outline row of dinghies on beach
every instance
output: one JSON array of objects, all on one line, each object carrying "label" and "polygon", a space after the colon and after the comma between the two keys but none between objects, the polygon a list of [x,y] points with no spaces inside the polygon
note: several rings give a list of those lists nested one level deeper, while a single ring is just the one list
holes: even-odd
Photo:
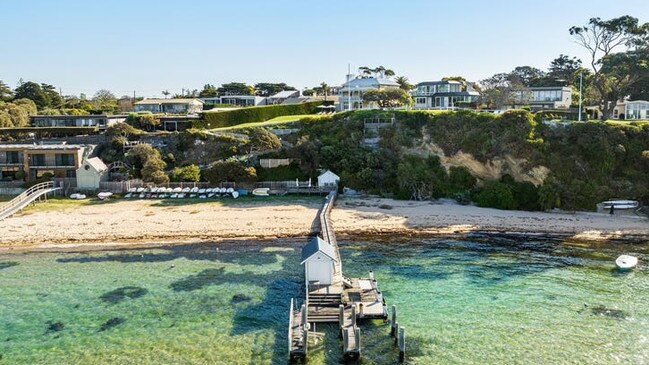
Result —
[{"label": "row of dinghies on beach", "polygon": [[[187,187],[183,188],[179,187],[174,188],[168,187],[140,187],[136,188],[130,188],[124,196],[127,199],[137,198],[144,199],[174,199],[195,198],[202,199],[228,197],[237,198],[240,196],[248,195],[249,191],[245,189],[235,189],[231,187],[217,187],[211,188]],[[258,188],[249,193],[256,196],[269,196],[269,188]]]}]

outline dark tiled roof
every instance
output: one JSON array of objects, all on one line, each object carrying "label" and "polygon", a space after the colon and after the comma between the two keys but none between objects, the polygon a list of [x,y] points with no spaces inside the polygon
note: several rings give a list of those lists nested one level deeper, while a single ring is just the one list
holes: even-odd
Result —
[{"label": "dark tiled roof", "polygon": [[302,250],[301,261],[302,264],[307,260],[318,252],[321,252],[335,261],[336,257],[335,250],[332,245],[320,238],[321,237],[313,236],[315,237],[310,237],[308,243],[304,246]]}]

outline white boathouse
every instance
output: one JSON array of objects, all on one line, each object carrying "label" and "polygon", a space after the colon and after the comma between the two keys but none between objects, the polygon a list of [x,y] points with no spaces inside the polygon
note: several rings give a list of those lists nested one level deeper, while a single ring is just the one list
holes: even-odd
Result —
[{"label": "white boathouse", "polygon": [[301,263],[305,268],[305,278],[307,285],[311,284],[322,285],[332,285],[335,272],[336,256],[335,248],[330,244],[319,237],[315,236],[310,238],[308,242],[302,249]]}]

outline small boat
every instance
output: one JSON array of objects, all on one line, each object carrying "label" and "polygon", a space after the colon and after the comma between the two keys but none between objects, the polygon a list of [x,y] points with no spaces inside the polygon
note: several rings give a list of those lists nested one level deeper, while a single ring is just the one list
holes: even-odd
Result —
[{"label": "small boat", "polygon": [[141,199],[145,198],[145,193],[143,192],[139,194],[139,198]]},{"label": "small boat", "polygon": [[204,194],[206,193],[206,189],[202,188],[198,190],[199,195],[200,194]]},{"label": "small boat", "polygon": [[633,269],[637,264],[638,262],[638,258],[630,255],[620,255],[615,261],[615,263],[618,269],[622,271],[625,271]]},{"label": "small boat", "polygon": [[174,194],[171,194],[170,198],[172,199],[176,199],[178,196],[178,194],[176,193],[172,193]]},{"label": "small boat", "polygon": [[232,193],[232,197],[235,199],[239,197],[239,192],[237,191],[233,191]]},{"label": "small boat", "polygon": [[253,195],[258,196],[269,196],[269,193],[268,193],[270,189],[268,188],[257,188],[252,191],[252,193]]},{"label": "small boat", "polygon": [[131,198],[133,194],[130,192],[128,193],[123,197],[127,198]]},{"label": "small boat", "polygon": [[76,193],[69,195],[69,198],[78,200],[85,199],[86,199],[86,195],[77,193]]},{"label": "small boat", "polygon": [[193,193],[197,193],[199,192],[199,188],[198,187],[194,187],[190,189],[190,192]]},{"label": "small boat", "polygon": [[180,193],[182,192],[182,188],[178,187],[175,188],[171,191],[174,193]]},{"label": "small boat", "polygon": [[215,197],[216,194],[214,193],[209,193],[208,196],[208,198],[211,198]]},{"label": "small boat", "polygon": [[188,197],[192,198],[196,198],[197,196],[197,194],[190,194],[190,196]]},{"label": "small boat", "polygon": [[137,191],[137,188],[132,187],[128,189],[128,193],[133,193]]},{"label": "small boat", "polygon": [[207,197],[207,195],[203,194],[201,195],[199,195],[199,199],[206,199]]},{"label": "small boat", "polygon": [[97,194],[97,197],[101,200],[106,200],[112,196],[114,194],[110,192],[101,192]]},{"label": "small boat", "polygon": [[186,193],[184,194],[190,193],[191,189],[188,187],[182,189],[182,193]]},{"label": "small boat", "polygon": [[137,193],[140,193],[144,192],[145,189],[142,187],[138,187],[136,190]]},{"label": "small boat", "polygon": [[185,198],[186,194],[185,193],[182,193],[178,194],[177,198],[181,198],[179,199]]},{"label": "small boat", "polygon": [[229,193],[231,193],[235,190],[232,188],[226,188],[228,189],[224,192]]}]

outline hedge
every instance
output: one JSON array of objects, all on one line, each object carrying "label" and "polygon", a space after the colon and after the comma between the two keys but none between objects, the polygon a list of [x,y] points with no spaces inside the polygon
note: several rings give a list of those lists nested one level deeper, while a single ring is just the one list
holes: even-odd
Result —
[{"label": "hedge", "polygon": [[230,111],[208,112],[203,113],[201,119],[193,122],[191,127],[201,129],[208,129],[233,126],[245,123],[252,123],[263,122],[281,116],[289,115],[314,114],[318,111],[317,107],[323,103],[319,101],[297,104],[261,106],[243,108]]},{"label": "hedge", "polygon": [[0,140],[8,138],[19,138],[24,137],[28,134],[33,133],[36,138],[63,137],[67,137],[81,135],[94,135],[99,133],[99,129],[96,127],[25,127],[21,128],[0,128]]}]

